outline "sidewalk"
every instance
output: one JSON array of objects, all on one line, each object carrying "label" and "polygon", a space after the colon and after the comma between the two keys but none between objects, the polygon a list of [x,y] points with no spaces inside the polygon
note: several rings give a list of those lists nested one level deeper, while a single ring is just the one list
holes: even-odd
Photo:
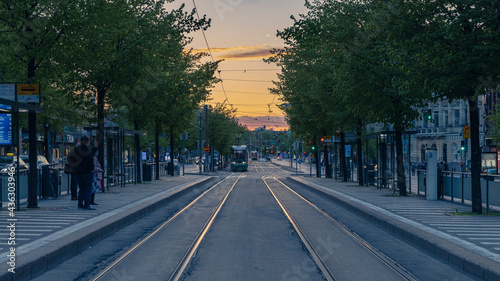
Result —
[{"label": "sidewalk", "polygon": [[500,280],[500,216],[465,216],[451,215],[446,213],[471,211],[472,207],[447,201],[427,201],[424,197],[413,195],[405,197],[400,197],[388,189],[378,190],[374,187],[360,186],[353,182],[346,183],[324,178],[316,178],[302,175],[292,176],[293,180],[304,184],[312,190],[328,197],[355,213],[376,224],[398,238],[405,240],[421,250],[470,274],[486,280]]},{"label": "sidewalk", "polygon": [[[96,210],[83,210],[77,208],[77,201],[71,201],[69,195],[64,195],[52,200],[40,200],[38,209],[28,209],[24,207],[14,213],[15,217],[10,217],[8,211],[4,208],[0,214],[0,218],[3,225],[0,229],[0,280],[28,280],[32,277],[77,254],[83,249],[121,228],[167,204],[169,200],[187,192],[198,185],[210,180],[214,180],[216,175],[209,176],[203,175],[188,175],[180,177],[165,177],[141,184],[128,184],[124,187],[114,187],[105,193],[96,194]],[[9,260],[15,253],[15,264],[9,264]],[[11,266],[15,266],[15,275],[10,272]],[[14,246],[11,241],[16,241]],[[13,252],[10,247],[15,247]]]}]

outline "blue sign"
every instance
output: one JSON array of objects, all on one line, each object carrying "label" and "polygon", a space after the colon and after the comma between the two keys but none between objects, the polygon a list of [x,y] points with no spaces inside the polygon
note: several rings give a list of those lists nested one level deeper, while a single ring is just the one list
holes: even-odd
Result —
[{"label": "blue sign", "polygon": [[298,161],[298,164],[302,164],[302,160],[300,158]]},{"label": "blue sign", "polygon": [[351,156],[351,146],[349,145],[345,145],[345,157],[350,158]]},{"label": "blue sign", "polygon": [[12,139],[12,115],[10,114],[0,114],[0,145],[12,145],[13,140]]}]

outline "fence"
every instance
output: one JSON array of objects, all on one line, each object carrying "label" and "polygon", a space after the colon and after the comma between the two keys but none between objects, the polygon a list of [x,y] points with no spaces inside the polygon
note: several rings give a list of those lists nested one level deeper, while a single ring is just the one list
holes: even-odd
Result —
[{"label": "fence", "polygon": [[[438,177],[438,198],[455,202],[459,202],[465,204],[470,204],[472,199],[471,196],[471,174],[467,173],[447,171],[443,171]],[[489,212],[490,207],[500,208],[500,175],[481,174],[481,191],[482,203]],[[426,186],[425,170],[417,170],[418,182],[418,194],[425,196],[427,191]]]},{"label": "fence", "polygon": [[[38,169],[37,198],[56,198],[63,194],[70,194],[71,184],[71,175],[63,173],[63,168],[59,165],[50,165],[43,169]],[[117,186],[124,186],[129,183],[136,183],[137,173],[135,164],[125,164],[120,173],[116,173],[105,175],[102,184],[105,191],[109,191],[110,187]],[[20,201],[28,199],[28,170],[19,170],[19,181],[16,185],[18,196]],[[0,196],[0,207],[3,207],[2,202],[4,203],[8,201],[8,180],[9,176],[6,174],[0,174],[0,185],[1,189]],[[165,162],[160,162],[159,169],[159,176],[167,176],[166,164]],[[152,169],[152,178],[156,178],[156,164],[152,163],[150,165]],[[50,169],[48,171],[44,169]]]}]

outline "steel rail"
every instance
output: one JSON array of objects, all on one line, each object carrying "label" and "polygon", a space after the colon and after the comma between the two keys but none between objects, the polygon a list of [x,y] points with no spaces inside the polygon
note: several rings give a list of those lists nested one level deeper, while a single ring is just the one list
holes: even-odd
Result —
[{"label": "steel rail", "polygon": [[315,209],[324,216],[355,241],[371,253],[390,268],[393,270],[406,280],[415,281],[420,280],[396,262],[389,257],[384,254],[365,240],[358,235],[354,233],[346,226],[339,221],[320,209],[314,204],[302,196],[278,179],[274,178],[274,179],[293,193],[298,197],[307,203]]},{"label": "steel rail", "polygon": [[142,245],[149,240],[181,214],[184,212],[209,192],[233,175],[232,173],[222,180],[218,182],[201,194],[187,205],[176,213],[170,218],[166,221],[161,224],[157,229],[137,243],[130,249],[108,266],[96,276],[91,280],[96,281],[100,279],[104,276],[123,260],[138,248]]},{"label": "steel rail", "polygon": [[168,280],[171,281],[178,281],[181,277],[193,257],[206,234],[213,224],[214,221],[217,216],[225,203],[229,195],[241,177],[243,177],[243,174],[240,174],[234,183],[221,201],[218,205],[216,209],[212,214],[202,230],[197,237],[177,266],[173,273]]},{"label": "steel rail", "polygon": [[299,226],[290,214],[287,209],[282,203],[272,189],[268,184],[264,176],[261,178],[281,208],[283,212],[289,221],[292,225],[310,254],[316,264],[320,270],[327,281],[336,281],[334,276],[325,263],[321,257],[316,251]]}]

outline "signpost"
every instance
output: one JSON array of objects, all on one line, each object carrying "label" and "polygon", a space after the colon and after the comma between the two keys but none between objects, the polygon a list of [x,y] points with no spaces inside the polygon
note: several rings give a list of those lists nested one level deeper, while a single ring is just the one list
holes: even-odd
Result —
[{"label": "signpost", "polygon": [[471,129],[469,125],[468,127],[467,125],[463,127],[463,138],[465,139],[469,139],[470,137],[470,133]]},{"label": "signpost", "polygon": [[17,93],[17,100],[18,102],[27,103],[40,103],[40,91],[39,84],[18,84],[16,85]]}]

